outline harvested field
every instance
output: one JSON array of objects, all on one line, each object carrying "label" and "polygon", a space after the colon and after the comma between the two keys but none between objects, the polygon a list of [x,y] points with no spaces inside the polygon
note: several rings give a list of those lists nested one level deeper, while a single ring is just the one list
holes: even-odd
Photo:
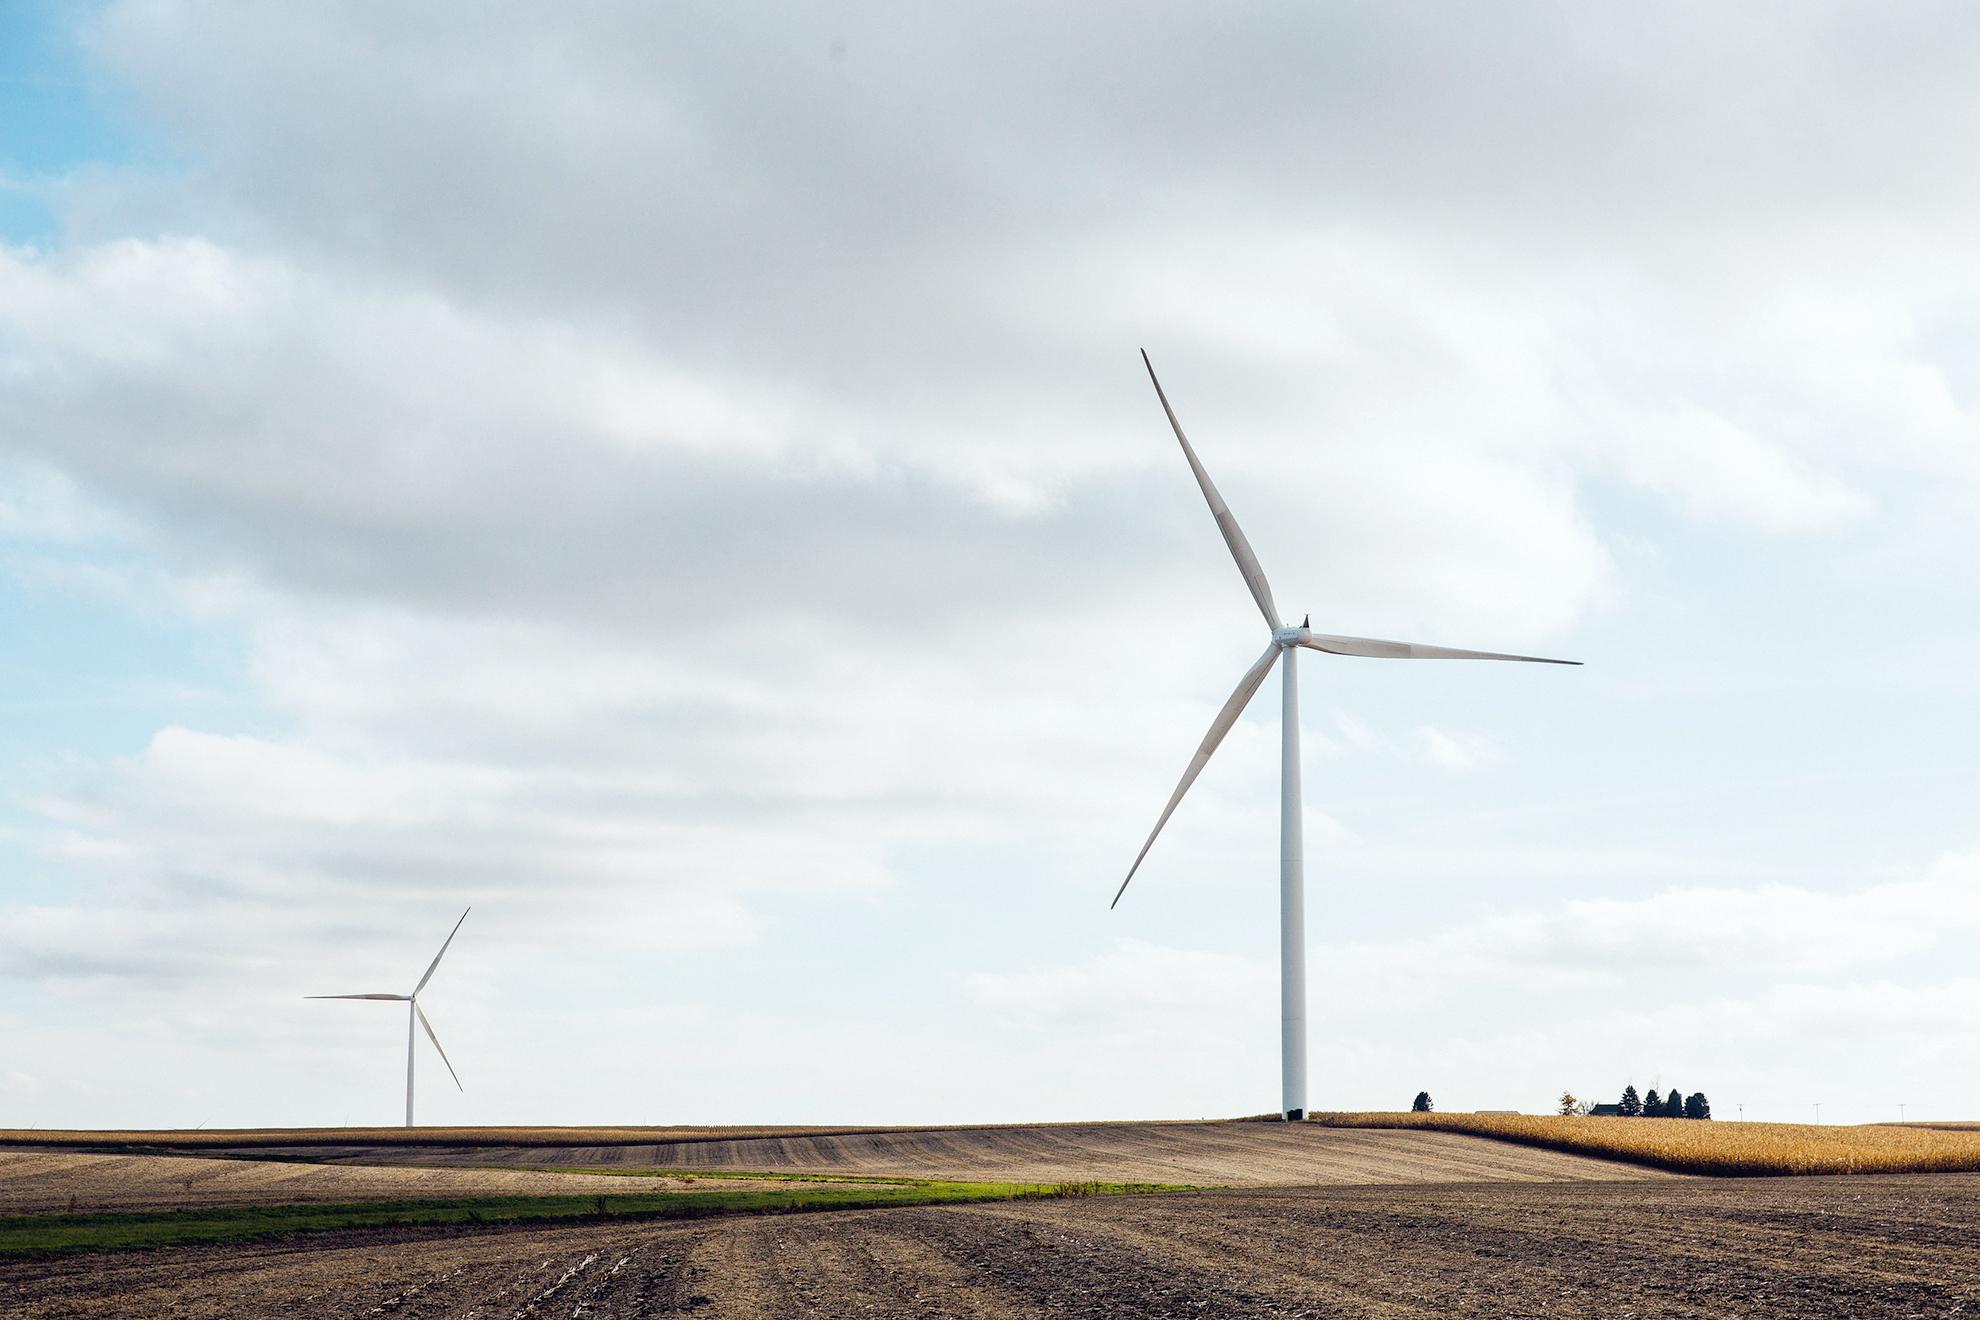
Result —
[{"label": "harvested field", "polygon": [[699,1136],[690,1140],[609,1145],[533,1146],[511,1149],[482,1145],[310,1147],[309,1157],[370,1165],[409,1164],[488,1168],[519,1165],[700,1170],[760,1170],[1018,1182],[1100,1181],[1230,1186],[1644,1178],[1642,1168],[1451,1133],[1332,1129],[1313,1124],[1202,1122],[866,1130],[768,1136]]},{"label": "harvested field", "polygon": [[665,1140],[690,1140],[709,1135],[728,1136],[878,1130],[797,1126],[714,1127],[678,1125],[674,1126],[424,1127],[86,1130],[46,1129],[0,1129],[0,1146],[91,1147],[165,1146],[178,1150],[229,1150],[247,1146],[280,1145],[286,1147],[362,1143],[375,1145],[446,1143],[456,1145],[495,1145],[506,1146],[642,1143]]},{"label": "harvested field", "polygon": [[165,1209],[215,1205],[332,1204],[356,1201],[508,1196],[654,1194],[659,1192],[762,1188],[762,1183],[704,1177],[597,1177],[574,1172],[542,1172],[494,1167],[449,1169],[328,1165],[215,1158],[74,1153],[39,1151],[0,1151],[0,1214],[106,1210]]},{"label": "harvested field", "polygon": [[583,1314],[588,1317],[798,1315],[896,1317],[949,1315],[1288,1316],[1380,1317],[1531,1314],[1565,1315],[1936,1317],[1980,1312],[1980,1258],[1969,1227],[1980,1217],[1980,1177],[1947,1175],[1746,1181],[1710,1180],[1264,1190],[444,1235],[352,1234],[231,1248],[192,1248],[73,1260],[0,1263],[0,1289],[12,1314],[27,1316],[323,1317]]}]

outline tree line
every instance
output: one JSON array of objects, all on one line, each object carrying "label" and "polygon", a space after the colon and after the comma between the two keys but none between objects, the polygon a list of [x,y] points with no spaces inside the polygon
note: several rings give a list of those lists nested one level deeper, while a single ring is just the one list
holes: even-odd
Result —
[{"label": "tree line", "polygon": [[[1709,1120],[1712,1116],[1708,1098],[1700,1091],[1684,1097],[1675,1087],[1662,1096],[1654,1087],[1641,1097],[1632,1084],[1626,1086],[1617,1106],[1618,1115],[1636,1117],[1664,1117]],[[1562,1115],[1585,1115],[1591,1113],[1591,1106],[1565,1091],[1561,1097],[1558,1112]],[[1423,1113],[1433,1112],[1434,1104],[1428,1091],[1420,1091],[1412,1101],[1411,1111]]]},{"label": "tree line", "polygon": [[1672,1088],[1662,1097],[1654,1087],[1640,1098],[1633,1085],[1626,1085],[1618,1103],[1618,1113],[1623,1116],[1664,1117],[1708,1120],[1712,1117],[1708,1098],[1700,1091],[1683,1097],[1677,1088]]}]

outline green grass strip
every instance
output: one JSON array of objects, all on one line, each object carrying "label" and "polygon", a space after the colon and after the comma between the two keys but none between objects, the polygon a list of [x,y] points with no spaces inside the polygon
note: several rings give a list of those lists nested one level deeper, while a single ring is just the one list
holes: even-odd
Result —
[{"label": "green grass strip", "polygon": [[1189,1190],[1178,1185],[1109,1183],[1037,1184],[991,1182],[934,1182],[917,1185],[846,1185],[789,1189],[582,1196],[507,1197],[377,1202],[330,1205],[231,1206],[167,1211],[134,1211],[0,1217],[0,1256],[43,1255],[246,1241],[339,1230],[406,1227],[436,1227],[627,1219],[680,1219],[735,1214],[787,1213],[1055,1197]]}]

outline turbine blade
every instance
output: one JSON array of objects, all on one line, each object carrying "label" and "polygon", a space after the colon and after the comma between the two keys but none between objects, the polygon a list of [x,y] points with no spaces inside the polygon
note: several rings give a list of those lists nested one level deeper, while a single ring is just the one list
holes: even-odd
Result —
[{"label": "turbine blade", "polygon": [[424,988],[433,975],[452,940],[471,909],[465,910],[432,962],[412,992],[415,997]]},{"label": "turbine blade", "polygon": [[448,1068],[450,1074],[456,1082],[457,1089],[464,1091],[459,1079],[438,1040],[434,1031],[422,1010],[415,1003],[414,1012],[433,1045]]},{"label": "turbine blade", "polygon": [[1386,640],[1314,634],[1303,630],[1297,640],[1297,645],[1333,654],[1374,658],[1413,659],[1467,659],[1513,661],[1580,666],[1578,661],[1468,650]]},{"label": "turbine blade", "polygon": [[376,1000],[389,1001],[405,1001],[409,999],[408,995],[379,993],[377,994],[317,995],[305,996],[306,999]]},{"label": "turbine blade", "polygon": [[1158,835],[1187,791],[1269,673],[1281,650],[1275,642],[1246,673],[1216,717],[1137,857],[1110,905],[1110,910],[1116,905]]},{"label": "turbine blade", "polygon": [[1263,571],[1245,536],[1189,443],[1155,374],[1146,352],[1142,350],[1143,359],[1162,406],[1216,522],[1256,603],[1265,617],[1269,628],[1276,631],[1280,626],[1279,616]]}]

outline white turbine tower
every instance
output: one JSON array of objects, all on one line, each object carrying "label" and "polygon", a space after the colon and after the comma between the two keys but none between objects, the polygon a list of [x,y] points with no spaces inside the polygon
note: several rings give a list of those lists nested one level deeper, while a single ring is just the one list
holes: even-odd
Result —
[{"label": "white turbine tower", "polygon": [[414,1048],[416,1039],[414,1022],[425,1031],[459,1089],[464,1090],[429,1022],[417,1003],[417,997],[431,979],[452,940],[472,907],[463,914],[410,994],[375,993],[320,996],[306,996],[310,999],[368,1000],[409,1003],[406,1069],[406,1127],[414,1126]]},{"label": "white turbine tower", "polygon": [[1245,674],[1213,722],[1109,907],[1116,905],[1172,813],[1281,656],[1285,659],[1283,671],[1280,889],[1281,915],[1282,1112],[1288,1120],[1303,1119],[1306,1112],[1306,1015],[1303,859],[1297,687],[1294,650],[1301,647],[1337,655],[1400,659],[1461,659],[1508,660],[1555,664],[1580,664],[1566,661],[1316,633],[1309,626],[1283,627],[1259,561],[1185,436],[1143,350],[1143,360],[1174,433],[1245,582],[1271,630],[1271,644]]}]

